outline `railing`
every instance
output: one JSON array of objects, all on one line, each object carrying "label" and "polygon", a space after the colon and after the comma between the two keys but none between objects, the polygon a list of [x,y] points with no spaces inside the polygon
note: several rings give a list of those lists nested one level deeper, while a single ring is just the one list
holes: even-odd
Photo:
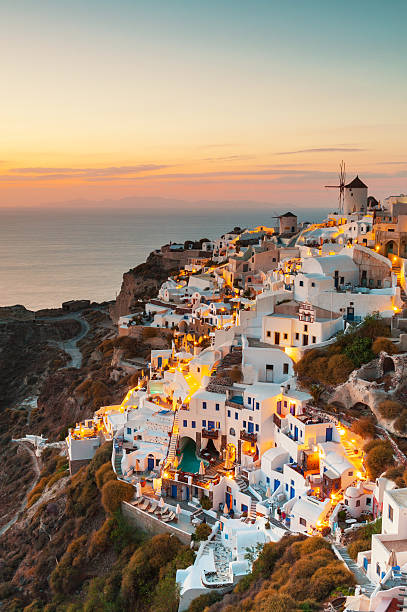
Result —
[{"label": "railing", "polygon": [[202,429],[201,436],[202,434],[202,438],[213,439],[218,439],[219,432],[218,430],[214,430]]},{"label": "railing", "polygon": [[244,430],[241,430],[240,433],[240,439],[246,441],[254,443],[257,442],[257,434],[255,433],[250,433]]}]

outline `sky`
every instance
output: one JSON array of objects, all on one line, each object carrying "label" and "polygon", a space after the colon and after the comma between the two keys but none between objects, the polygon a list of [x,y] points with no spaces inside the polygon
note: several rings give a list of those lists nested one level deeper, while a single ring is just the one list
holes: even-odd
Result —
[{"label": "sky", "polygon": [[243,201],[302,206],[329,205],[337,200],[335,191],[325,189],[325,184],[336,184],[339,162],[345,160],[349,180],[358,173],[378,199],[407,190],[407,111],[407,57],[405,42],[406,0],[330,0],[244,0],[12,0],[0,2],[1,103],[0,120],[0,207],[20,207],[69,202],[79,207],[92,202],[125,202],[166,198],[173,202],[208,201]]}]

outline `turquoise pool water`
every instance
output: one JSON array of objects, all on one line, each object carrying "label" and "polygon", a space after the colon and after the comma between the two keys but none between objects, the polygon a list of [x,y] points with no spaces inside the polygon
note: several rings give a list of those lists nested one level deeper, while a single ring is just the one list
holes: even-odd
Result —
[{"label": "turquoise pool water", "polygon": [[[188,439],[181,453],[182,458],[179,464],[179,468],[181,471],[193,473],[198,473],[200,465],[201,460],[197,457],[196,452],[196,446],[192,439]],[[208,465],[206,461],[204,461],[204,465]]]}]

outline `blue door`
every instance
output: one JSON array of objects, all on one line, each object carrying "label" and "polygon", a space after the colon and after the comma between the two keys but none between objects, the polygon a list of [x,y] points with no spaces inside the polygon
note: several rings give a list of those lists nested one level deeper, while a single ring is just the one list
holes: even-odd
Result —
[{"label": "blue door", "polygon": [[253,433],[254,431],[254,424],[252,422],[248,422],[248,431],[249,433]]},{"label": "blue door", "polygon": [[231,494],[227,492],[226,493],[226,503],[228,507],[229,511],[233,506],[233,499]]},{"label": "blue door", "polygon": [[215,422],[213,421],[208,421],[208,430],[210,431],[215,429]]},{"label": "blue door", "polygon": [[297,441],[298,441],[298,428],[296,425],[294,428],[294,440]]},{"label": "blue door", "polygon": [[290,490],[290,499],[291,499],[295,497],[295,491],[294,487],[291,487]]},{"label": "blue door", "polygon": [[326,441],[332,441],[332,433],[333,431],[331,427],[326,429]]},{"label": "blue door", "polygon": [[160,368],[162,367],[162,358],[160,355],[157,360],[157,367]]},{"label": "blue door", "polygon": [[279,480],[277,479],[275,479],[274,482],[274,491],[276,491],[280,485],[281,484]]},{"label": "blue door", "polygon": [[369,570],[368,569],[368,560],[369,559],[365,558],[363,560],[363,566],[365,571]]},{"label": "blue door", "polygon": [[176,499],[177,497],[177,485],[171,485],[171,496]]},{"label": "blue door", "polygon": [[154,458],[148,457],[148,469],[149,471],[154,470]]},{"label": "blue door", "polygon": [[248,512],[248,506],[244,504],[241,504],[241,512]]}]

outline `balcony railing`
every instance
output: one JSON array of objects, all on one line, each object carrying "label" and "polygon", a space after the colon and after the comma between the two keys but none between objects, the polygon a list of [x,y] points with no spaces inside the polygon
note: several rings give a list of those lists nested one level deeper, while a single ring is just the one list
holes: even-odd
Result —
[{"label": "balcony railing", "polygon": [[250,433],[244,430],[241,430],[240,434],[240,438],[241,440],[250,442],[255,443],[257,442],[257,434],[255,433]]},{"label": "balcony railing", "polygon": [[219,432],[218,430],[214,430],[202,429],[201,436],[202,434],[202,438],[213,439],[218,439]]}]

